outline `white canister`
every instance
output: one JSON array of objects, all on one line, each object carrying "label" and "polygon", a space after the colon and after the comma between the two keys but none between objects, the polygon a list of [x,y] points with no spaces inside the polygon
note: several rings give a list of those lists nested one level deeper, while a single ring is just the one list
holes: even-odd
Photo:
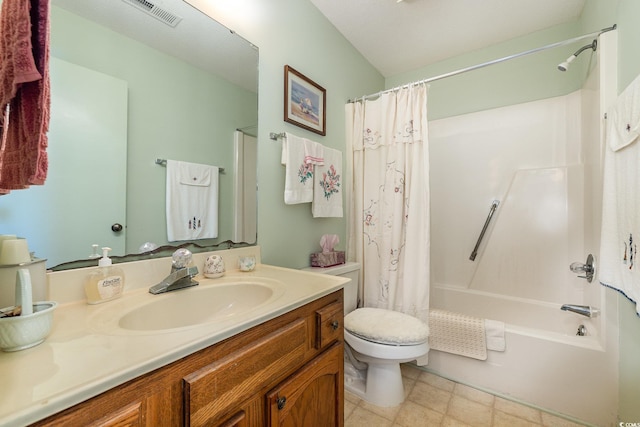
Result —
[{"label": "white canister", "polygon": [[31,257],[26,239],[17,238],[15,239],[7,239],[0,241],[0,244],[2,248],[0,254],[0,265],[15,265],[31,262]]}]

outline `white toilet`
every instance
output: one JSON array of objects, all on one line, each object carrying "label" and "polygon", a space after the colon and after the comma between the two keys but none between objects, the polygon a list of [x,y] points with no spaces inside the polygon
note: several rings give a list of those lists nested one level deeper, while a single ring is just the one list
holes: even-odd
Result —
[{"label": "white toilet", "polygon": [[351,282],[344,286],[344,310],[345,316],[344,325],[345,353],[345,389],[355,394],[374,405],[384,407],[396,406],[404,401],[404,390],[400,368],[400,364],[414,360],[427,354],[429,350],[428,343],[428,328],[425,323],[409,315],[388,310],[373,308],[357,308],[360,264],[352,262],[336,266],[324,268],[308,268],[304,270],[350,278]]}]

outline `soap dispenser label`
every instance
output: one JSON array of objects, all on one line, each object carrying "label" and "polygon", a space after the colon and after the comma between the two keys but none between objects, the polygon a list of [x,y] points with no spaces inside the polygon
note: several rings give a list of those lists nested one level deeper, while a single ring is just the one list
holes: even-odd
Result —
[{"label": "soap dispenser label", "polygon": [[121,289],[122,289],[123,281],[121,276],[110,276],[98,281],[98,290],[101,298],[104,299],[110,298],[120,293]]}]

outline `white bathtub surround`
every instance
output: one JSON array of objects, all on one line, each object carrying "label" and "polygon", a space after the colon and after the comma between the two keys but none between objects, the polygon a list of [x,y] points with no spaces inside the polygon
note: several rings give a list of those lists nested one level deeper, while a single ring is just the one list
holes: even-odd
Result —
[{"label": "white bathtub surround", "polygon": [[[431,173],[432,185],[432,263],[431,306],[476,317],[505,322],[505,352],[488,351],[486,362],[435,350],[429,353],[429,369],[444,376],[597,425],[617,425],[619,344],[617,294],[605,287],[579,278],[568,269],[572,262],[583,261],[590,252],[599,260],[602,189],[603,117],[617,91],[615,65],[616,31],[602,35],[584,88],[569,95],[442,119],[430,123]],[[494,199],[501,201],[474,262],[468,259]],[[602,309],[600,317],[590,318],[560,310],[563,304],[587,305]],[[586,328],[586,336],[575,336],[581,324]]]},{"label": "white bathtub surround", "polygon": [[637,303],[640,299],[640,265],[638,257],[637,246],[640,241],[640,186],[638,164],[640,157],[640,145],[637,140],[640,132],[640,77],[637,77],[619,96],[614,106],[608,114],[605,151],[602,226],[601,247],[600,282],[621,292],[632,301],[636,303],[636,311],[640,316],[640,307]]},{"label": "white bathtub surround", "polygon": [[429,301],[429,198],[427,98],[427,89],[424,84],[384,94],[376,100],[346,104],[347,140],[347,158],[353,173],[352,194],[346,196],[354,202],[349,217],[349,258],[362,263],[364,306],[382,308],[406,313],[427,322]]}]

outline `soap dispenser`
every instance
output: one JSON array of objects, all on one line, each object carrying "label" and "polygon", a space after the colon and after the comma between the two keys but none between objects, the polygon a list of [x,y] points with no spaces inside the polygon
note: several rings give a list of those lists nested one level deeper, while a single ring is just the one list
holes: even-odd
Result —
[{"label": "soap dispenser", "polygon": [[124,273],[122,269],[112,265],[112,260],[107,256],[111,248],[107,247],[102,247],[103,254],[98,263],[98,267],[90,273],[85,282],[85,292],[88,304],[97,304],[111,300],[121,296],[124,286]]}]

